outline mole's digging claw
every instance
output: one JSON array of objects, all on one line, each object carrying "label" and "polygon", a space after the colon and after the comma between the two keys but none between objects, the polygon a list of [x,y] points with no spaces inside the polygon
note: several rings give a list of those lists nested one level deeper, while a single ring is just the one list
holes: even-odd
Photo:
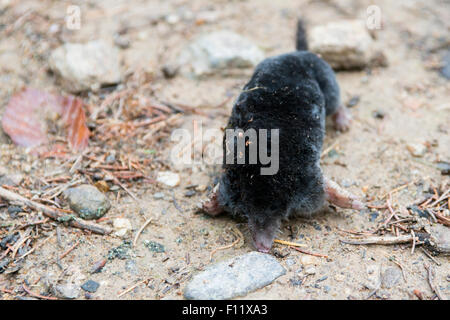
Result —
[{"label": "mole's digging claw", "polygon": [[327,178],[324,178],[325,186],[326,200],[335,205],[342,208],[348,208],[352,209],[361,210],[366,207],[357,197],[346,190],[342,189],[337,183]]},{"label": "mole's digging claw", "polygon": [[216,216],[222,213],[224,211],[223,210],[220,206],[218,201],[217,196],[219,184],[214,187],[214,188],[209,198],[206,202],[204,202],[202,206],[202,210],[206,213],[212,216]]}]

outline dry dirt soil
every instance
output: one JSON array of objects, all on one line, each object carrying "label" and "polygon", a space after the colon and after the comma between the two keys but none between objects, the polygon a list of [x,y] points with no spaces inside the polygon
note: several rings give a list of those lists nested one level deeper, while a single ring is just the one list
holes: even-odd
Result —
[{"label": "dry dirt soil", "polygon": [[[392,195],[393,207],[400,212],[430,188],[438,188],[448,182],[448,178],[435,168],[436,161],[450,159],[449,112],[450,82],[441,76],[435,67],[448,47],[450,13],[448,1],[278,1],[259,0],[239,1],[178,0],[124,1],[70,1],[81,6],[82,26],[78,31],[64,30],[64,17],[68,1],[12,1],[10,6],[0,13],[0,32],[11,26],[7,35],[0,38],[0,116],[12,94],[24,86],[61,92],[53,74],[48,72],[47,59],[51,50],[65,41],[81,42],[101,38],[110,40],[117,31],[126,27],[131,47],[121,50],[123,66],[127,73],[144,72],[151,75],[152,95],[156,99],[193,107],[203,114],[185,114],[177,127],[192,127],[194,120],[201,121],[203,128],[219,128],[225,125],[233,103],[252,71],[230,76],[218,74],[202,80],[192,80],[178,75],[170,80],[163,77],[161,70],[195,35],[219,29],[227,29],[243,35],[264,49],[266,56],[293,51],[296,19],[302,14],[312,26],[335,20],[365,17],[367,6],[374,2],[382,9],[383,28],[375,31],[376,40],[388,59],[388,67],[337,73],[344,103],[357,95],[361,100],[351,109],[354,119],[350,132],[338,133],[328,124],[324,148],[331,147],[321,160],[324,173],[366,201],[375,201],[391,190],[408,185]],[[194,212],[196,204],[207,196],[207,191],[197,193],[192,197],[184,196],[190,185],[212,185],[218,168],[204,165],[181,169],[172,166],[167,154],[172,145],[167,134],[147,148],[155,150],[154,160],[158,165],[145,171],[153,178],[158,168],[179,172],[181,184],[174,188],[138,181],[126,184],[138,199],[138,203],[122,190],[119,198],[116,190],[107,193],[113,205],[107,216],[128,218],[133,226],[130,241],[147,219],[153,216],[153,222],[141,233],[137,246],[130,250],[127,258],[108,261],[101,273],[89,274],[94,263],[107,256],[109,250],[120,245],[124,239],[84,233],[80,230],[59,225],[60,242],[58,246],[55,222],[41,229],[32,246],[37,248],[25,258],[20,270],[9,274],[0,274],[1,299],[11,299],[24,294],[19,287],[26,278],[34,292],[45,292],[46,279],[82,283],[90,278],[101,284],[93,299],[183,299],[183,289],[191,276],[209,264],[252,251],[253,247],[245,221],[235,221],[225,216],[215,219]],[[327,208],[310,220],[298,219],[284,223],[279,239],[304,243],[308,251],[329,256],[314,260],[314,273],[304,277],[305,255],[278,244],[271,250],[288,272],[268,286],[247,295],[247,299],[366,299],[371,293],[370,278],[382,268],[403,266],[403,278],[391,288],[381,287],[369,299],[418,299],[412,292],[417,289],[430,299],[434,294],[429,285],[424,263],[432,263],[436,273],[435,280],[443,294],[450,297],[448,257],[436,256],[437,265],[418,248],[411,253],[411,244],[387,246],[354,246],[341,243],[340,239],[350,236],[344,230],[362,231],[376,228],[389,214],[382,210],[373,222],[369,215],[375,211],[357,211]],[[1,168],[9,174],[20,174],[26,179],[44,179],[60,169],[67,175],[69,166],[61,159],[40,159],[15,146],[0,132]],[[412,143],[428,144],[427,152],[420,158],[413,157],[405,146]],[[165,253],[152,252],[142,244],[144,240],[155,241],[165,246]],[[167,21],[166,15],[187,12],[194,14],[194,20]],[[230,248],[216,251],[210,262],[210,252],[235,241],[236,228],[243,234],[244,240]],[[98,93],[83,94],[85,101],[93,102],[102,100]],[[53,23],[63,28],[58,37],[50,35],[49,28]],[[2,225],[10,222],[4,205],[0,210]],[[79,244],[57,264],[57,258],[79,240]],[[120,293],[141,281],[146,281],[119,297]],[[165,199],[153,199],[156,192],[164,192]],[[111,220],[100,222],[106,226]]]}]

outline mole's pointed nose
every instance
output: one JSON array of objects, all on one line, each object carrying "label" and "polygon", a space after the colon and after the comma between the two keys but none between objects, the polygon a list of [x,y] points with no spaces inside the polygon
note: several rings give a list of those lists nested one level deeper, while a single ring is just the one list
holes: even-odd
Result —
[{"label": "mole's pointed nose", "polygon": [[255,248],[260,252],[265,253],[269,253],[271,249],[273,242],[273,240],[263,236],[264,237],[256,237],[253,242]]}]

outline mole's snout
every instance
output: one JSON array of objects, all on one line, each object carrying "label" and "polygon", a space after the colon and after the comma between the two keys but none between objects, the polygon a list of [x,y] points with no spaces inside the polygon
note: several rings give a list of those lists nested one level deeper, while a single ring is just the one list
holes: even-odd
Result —
[{"label": "mole's snout", "polygon": [[252,237],[254,246],[259,252],[268,253],[272,247],[275,237],[277,231],[280,225],[279,219],[271,217],[255,216],[250,216],[248,224]]},{"label": "mole's snout", "polygon": [[264,253],[268,253],[269,252],[271,248],[273,243],[273,239],[270,239],[264,235],[258,234],[260,235],[253,235],[253,243],[255,248],[260,252]]}]

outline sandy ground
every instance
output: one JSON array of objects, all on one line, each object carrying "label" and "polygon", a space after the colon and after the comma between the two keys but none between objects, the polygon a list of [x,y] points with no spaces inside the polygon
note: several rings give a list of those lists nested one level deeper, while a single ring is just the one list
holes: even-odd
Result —
[{"label": "sandy ground", "polygon": [[[242,1],[211,1],[203,0],[181,1],[70,1],[82,7],[82,28],[77,31],[63,31],[59,39],[48,35],[48,27],[52,22],[62,25],[67,1],[34,1],[20,0],[0,15],[0,30],[16,22],[15,28],[9,36],[0,39],[0,115],[12,94],[25,85],[45,89],[59,89],[46,63],[50,50],[64,41],[85,41],[99,38],[108,39],[121,28],[128,27],[131,46],[122,52],[124,69],[132,72],[141,69],[153,74],[153,95],[159,99],[192,106],[212,115],[212,119],[198,115],[185,116],[181,126],[190,127],[193,120],[202,121],[204,128],[219,128],[225,125],[233,100],[237,95],[251,72],[231,77],[213,76],[199,82],[178,76],[170,80],[163,77],[160,68],[176,56],[177,52],[197,34],[219,29],[228,29],[247,37],[263,48],[267,56],[292,51],[297,15],[302,14],[311,25],[347,18],[365,18],[365,7],[374,2],[382,9],[383,29],[376,31],[377,42],[389,60],[388,68],[337,73],[344,103],[357,94],[361,101],[351,109],[354,119],[351,131],[341,134],[328,126],[325,147],[334,144],[333,152],[322,159],[324,173],[363,199],[372,200],[405,183],[412,183],[393,195],[392,202],[398,210],[411,203],[430,187],[437,187],[449,180],[431,165],[436,161],[450,159],[449,112],[450,83],[429,66],[435,60],[439,61],[443,53],[438,47],[448,40],[450,15],[448,1],[281,1],[256,0]],[[27,257],[21,270],[11,275],[0,274],[0,287],[15,288],[26,279],[37,293],[44,290],[45,278],[71,279],[79,284],[91,278],[101,284],[93,297],[97,299],[117,299],[119,293],[140,281],[150,279],[147,286],[142,284],[119,299],[183,299],[182,292],[190,276],[210,263],[210,251],[235,241],[229,230],[237,227],[245,237],[244,244],[214,253],[213,261],[219,261],[253,250],[246,224],[223,217],[213,219],[195,212],[194,207],[206,192],[188,198],[184,196],[186,186],[194,184],[211,184],[217,168],[200,166],[181,170],[181,185],[171,190],[152,184],[137,183],[131,187],[140,200],[139,204],[124,193],[117,202],[115,192],[107,193],[114,205],[107,215],[113,217],[121,216],[130,219],[134,234],[150,216],[155,220],[144,231],[127,259],[115,259],[107,263],[101,273],[89,274],[93,264],[107,255],[109,250],[121,244],[123,240],[110,236],[87,235],[76,229],[62,227],[62,248],[57,245],[55,227],[41,231],[49,240]],[[450,296],[448,257],[436,256],[437,266],[418,248],[412,255],[410,245],[380,246],[354,246],[342,244],[339,240],[349,235],[340,230],[365,230],[375,228],[385,217],[382,211],[376,221],[370,221],[368,212],[327,208],[310,220],[296,219],[284,224],[279,239],[307,243],[307,250],[327,255],[328,259],[316,259],[315,274],[306,277],[301,285],[297,282],[304,255],[276,244],[273,250],[288,272],[272,284],[244,297],[250,299],[366,299],[372,291],[368,286],[370,269],[396,267],[394,260],[402,266],[405,275],[393,288],[381,288],[370,299],[416,299],[412,291],[418,289],[428,297],[433,296],[423,264],[432,263],[436,272],[436,281],[445,295]],[[60,160],[40,160],[15,147],[0,133],[1,165],[7,172],[39,177],[63,164]],[[210,11],[211,20],[203,23],[188,23],[182,20],[174,24],[167,23],[163,17],[175,12],[182,13],[190,10],[196,16]],[[158,161],[175,171],[167,159],[170,142],[164,139],[151,147],[157,150]],[[414,158],[406,148],[407,143],[434,142],[422,158]],[[46,23],[19,21],[28,9],[38,12]],[[155,241],[165,245],[165,253],[153,253],[141,243],[145,240]],[[81,243],[61,261],[63,271],[56,265],[56,257],[73,245],[77,239]],[[162,191],[167,198],[155,201],[153,194]],[[2,292],[1,299],[13,299],[16,295]],[[373,112],[385,113],[383,120],[374,117]],[[178,210],[172,200],[173,196],[182,210]],[[6,208],[0,208],[3,217],[7,217]]]}]

